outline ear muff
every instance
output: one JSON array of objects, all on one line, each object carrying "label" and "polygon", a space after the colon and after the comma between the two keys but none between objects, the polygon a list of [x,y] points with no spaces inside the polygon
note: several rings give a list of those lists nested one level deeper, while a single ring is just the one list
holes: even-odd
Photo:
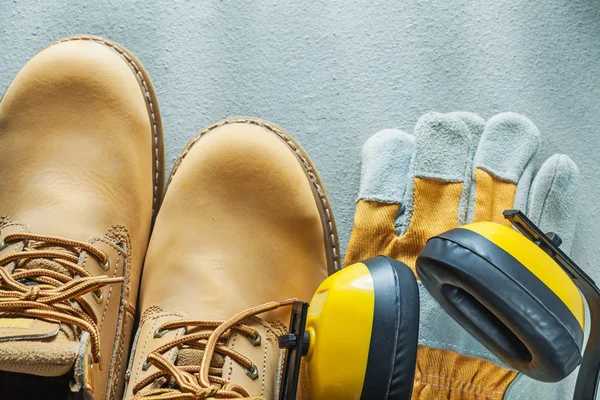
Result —
[{"label": "ear muff", "polygon": [[310,304],[306,327],[310,340],[309,350],[304,360],[309,382],[310,399],[356,400],[379,399],[407,400],[411,399],[416,359],[419,317],[419,296],[415,276],[409,268],[401,262],[380,256],[345,268],[326,279],[317,290]]},{"label": "ear muff", "polygon": [[509,365],[535,379],[546,382],[555,382],[564,379],[581,363],[581,353],[583,344],[584,312],[583,300],[577,288],[561,267],[557,264],[538,246],[514,230],[496,223],[482,222],[461,227],[430,239],[417,259],[416,270],[424,286],[455,320]]}]

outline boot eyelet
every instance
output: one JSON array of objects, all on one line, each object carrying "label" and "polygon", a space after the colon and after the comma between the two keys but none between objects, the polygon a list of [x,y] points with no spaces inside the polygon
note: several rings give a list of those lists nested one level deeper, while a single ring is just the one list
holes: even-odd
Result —
[{"label": "boot eyelet", "polygon": [[261,336],[259,332],[257,330],[254,337],[249,337],[248,339],[253,346],[255,347],[260,346],[261,342]]},{"label": "boot eyelet", "polygon": [[259,375],[257,366],[254,364],[252,364],[252,370],[245,368],[246,375],[252,379],[253,380],[259,379],[258,378]]},{"label": "boot eyelet", "polygon": [[9,246],[8,245],[5,241],[4,238],[0,243],[0,251],[4,250],[5,249]]},{"label": "boot eyelet", "polygon": [[152,365],[149,360],[146,360],[143,365],[142,367],[142,371],[147,371],[151,366]]},{"label": "boot eyelet", "polygon": [[125,243],[121,241],[119,241],[115,244],[125,252],[127,252],[127,248]]},{"label": "boot eyelet", "polygon": [[169,330],[168,329],[164,329],[160,327],[155,331],[154,336],[154,338],[160,338],[164,336],[165,334],[169,332]]},{"label": "boot eyelet", "polygon": [[98,289],[98,291],[96,291],[92,292],[92,296],[96,302],[98,304],[102,304],[104,299],[103,292],[103,290],[102,289]]},{"label": "boot eyelet", "polygon": [[110,262],[109,257],[105,254],[107,253],[103,253],[105,257],[105,261],[102,263],[100,265],[103,270],[106,271],[108,270],[110,266]]}]

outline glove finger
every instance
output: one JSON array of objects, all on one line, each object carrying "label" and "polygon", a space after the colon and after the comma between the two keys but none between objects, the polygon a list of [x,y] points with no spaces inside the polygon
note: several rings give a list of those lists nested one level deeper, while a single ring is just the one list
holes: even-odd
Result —
[{"label": "glove finger", "polygon": [[415,140],[413,136],[399,130],[387,129],[377,133],[367,140],[363,146],[362,153],[361,181],[353,228],[345,258],[345,265],[349,265],[354,263],[383,253],[385,248],[396,238],[394,223],[398,215],[402,213],[401,208],[410,174],[410,167],[415,145]]},{"label": "glove finger", "polygon": [[483,133],[485,125],[485,120],[475,113],[460,111],[445,114],[452,117],[457,117],[465,123],[469,130],[471,135],[471,139],[473,144],[472,148],[473,156],[476,149],[480,139]]},{"label": "glove finger", "polygon": [[454,116],[432,112],[426,114],[419,119],[415,128],[415,142],[414,175],[415,179],[431,180],[441,182],[459,183],[463,181],[465,159],[471,143],[471,137],[469,129],[462,120]]},{"label": "glove finger", "polygon": [[536,170],[537,161],[537,157],[534,156],[527,165],[524,170],[517,184],[515,196],[513,204],[513,208],[521,210],[527,214],[529,199],[529,194],[534,174]]},{"label": "glove finger", "polygon": [[578,168],[571,158],[565,155],[555,154],[548,159],[541,167],[534,179],[530,189],[527,213],[531,220],[544,231],[557,233],[563,240],[561,247],[566,253],[570,252],[575,229],[577,205],[577,198],[579,186],[579,172]]},{"label": "glove finger", "polygon": [[475,195],[470,198],[468,215],[473,215],[473,221],[491,221],[509,225],[501,213],[506,209],[513,208],[517,191],[517,182],[521,188],[529,187],[529,183],[521,179],[527,176],[524,172],[537,150],[540,139],[539,131],[533,123],[524,116],[514,113],[502,113],[494,116],[486,123],[484,131],[475,154],[474,169]]},{"label": "glove finger", "polygon": [[414,152],[415,140],[413,136],[399,130],[387,129],[379,132],[368,139],[363,146],[362,151],[361,182],[360,181],[359,199],[384,203],[401,203],[407,186],[411,160]]},{"label": "glove finger", "polygon": [[473,162],[479,141],[483,133],[485,125],[485,120],[475,113],[465,112],[455,112],[447,114],[447,115],[456,117],[462,120],[467,126],[471,135],[471,144],[469,150],[468,160],[471,161],[466,164],[464,183],[459,206],[459,225],[465,224],[472,219],[472,212],[469,216],[469,202],[474,202],[475,194],[475,186],[473,176]]},{"label": "glove finger", "polygon": [[462,191],[471,139],[469,130],[465,123],[459,118],[438,113],[428,113],[421,117],[415,128],[415,151],[413,161],[412,177],[407,188],[404,202],[406,211],[399,219],[402,236],[395,241],[387,254],[403,261],[414,268],[414,260],[428,238],[458,226],[459,203]]}]

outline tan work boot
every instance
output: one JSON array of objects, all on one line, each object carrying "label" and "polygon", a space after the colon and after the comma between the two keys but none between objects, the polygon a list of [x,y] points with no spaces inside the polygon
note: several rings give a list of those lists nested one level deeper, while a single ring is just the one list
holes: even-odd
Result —
[{"label": "tan work boot", "polygon": [[120,46],[96,37],[74,37],[51,44],[31,59],[17,75],[0,103],[0,225],[0,399],[121,399],[142,264],[145,254],[154,211],[158,209],[162,193],[163,171],[162,129],[155,93],[146,73],[136,59]]},{"label": "tan work boot", "polygon": [[289,134],[266,122],[245,117],[222,121],[203,130],[192,139],[176,162],[150,242],[140,292],[141,320],[132,350],[125,399],[143,399],[162,394],[161,399],[255,397],[274,399],[279,385],[281,357],[276,337],[287,332],[290,308],[276,302],[294,297],[308,301],[320,283],[340,266],[336,228],[325,189],[309,158]]}]

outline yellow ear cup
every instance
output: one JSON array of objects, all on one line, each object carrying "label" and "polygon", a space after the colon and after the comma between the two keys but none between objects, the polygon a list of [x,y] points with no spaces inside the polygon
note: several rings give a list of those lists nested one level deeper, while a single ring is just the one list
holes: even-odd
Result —
[{"label": "yellow ear cup", "polygon": [[538,380],[550,382],[559,381],[567,376],[580,364],[583,341],[584,310],[582,297],[570,278],[547,254],[532,242],[512,229],[496,223],[482,222],[455,229],[430,239],[418,257],[416,265],[417,272],[424,286],[445,309],[474,336],[512,367]]},{"label": "yellow ear cup", "polygon": [[[309,352],[305,359],[309,376],[312,397],[317,399],[336,398],[359,398],[365,376],[371,335],[375,299],[372,278],[365,264],[358,263],[344,269],[325,280],[320,286],[311,300],[307,320],[307,331],[310,336]],[[329,385],[330,382],[340,383],[335,385]]]},{"label": "yellow ear cup", "polygon": [[547,254],[532,242],[513,229],[496,223],[488,222],[481,222],[462,226],[462,229],[468,229],[484,237],[511,255],[547,286],[552,292],[558,296],[569,309],[578,321],[582,329],[584,329],[585,310],[582,295],[564,270]]},{"label": "yellow ear cup", "polygon": [[309,351],[304,360],[309,382],[310,398],[314,400],[329,400],[388,399],[407,400],[411,398],[418,334],[418,289],[414,275],[408,267],[401,262],[384,257],[377,257],[347,267],[326,279],[316,291],[309,308],[306,329],[310,336]]}]

